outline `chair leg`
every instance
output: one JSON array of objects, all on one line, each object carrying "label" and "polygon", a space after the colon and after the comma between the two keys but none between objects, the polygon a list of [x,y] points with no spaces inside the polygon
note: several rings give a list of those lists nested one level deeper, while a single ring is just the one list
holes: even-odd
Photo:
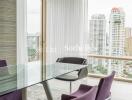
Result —
[{"label": "chair leg", "polygon": [[70,80],[70,95],[72,91],[72,82]]}]

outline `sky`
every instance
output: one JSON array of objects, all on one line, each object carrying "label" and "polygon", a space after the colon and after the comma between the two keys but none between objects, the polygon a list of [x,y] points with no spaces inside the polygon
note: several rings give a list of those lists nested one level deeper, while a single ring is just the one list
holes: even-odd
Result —
[{"label": "sky", "polygon": [[42,0],[27,0],[27,32],[31,34],[32,32],[32,34],[36,34],[36,33],[40,32],[40,28],[41,28],[40,24],[41,18],[40,20],[41,16],[41,12],[40,14],[41,8],[40,10],[41,6],[41,2],[40,1]]},{"label": "sky", "polygon": [[126,27],[132,27],[132,0],[88,0],[88,4],[89,2],[88,7],[89,8],[88,11],[90,17],[92,14],[105,14],[107,21],[109,20],[109,16],[112,8],[115,7],[120,7],[124,9],[125,15],[126,16],[125,19],[126,23],[125,21]]}]

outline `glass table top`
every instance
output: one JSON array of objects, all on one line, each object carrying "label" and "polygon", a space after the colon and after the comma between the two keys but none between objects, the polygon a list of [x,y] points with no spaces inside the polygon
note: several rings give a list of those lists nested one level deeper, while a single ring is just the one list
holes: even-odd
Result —
[{"label": "glass table top", "polygon": [[61,75],[72,72],[73,71],[84,68],[85,67],[87,66],[85,65],[72,64],[62,63],[54,63],[56,64],[45,65],[46,67],[45,66],[46,71],[42,71],[42,66],[41,68],[40,64],[37,64],[33,66],[29,66],[28,64],[20,65],[9,66],[3,67],[0,68],[0,95],[3,95],[10,92],[21,89],[25,88],[38,83],[42,83],[41,82],[49,80]]}]

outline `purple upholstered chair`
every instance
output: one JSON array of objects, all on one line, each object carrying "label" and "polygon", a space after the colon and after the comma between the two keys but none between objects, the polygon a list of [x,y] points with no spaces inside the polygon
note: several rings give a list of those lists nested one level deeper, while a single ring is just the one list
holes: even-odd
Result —
[{"label": "purple upholstered chair", "polygon": [[110,74],[112,75],[106,76],[108,77],[101,78],[100,83],[99,81],[98,89],[96,97],[96,100],[110,100],[111,98],[111,92],[110,91],[113,80],[114,79],[115,71],[114,71]]},{"label": "purple upholstered chair", "polygon": [[85,85],[81,84],[78,90],[70,95],[62,94],[61,99],[62,100],[95,100],[97,92],[98,87],[96,86],[92,86],[94,87],[90,86],[92,87]]},{"label": "purple upholstered chair", "polygon": [[0,96],[0,100],[22,100],[22,91],[20,90],[16,91]]},{"label": "purple upholstered chair", "polygon": [[[0,96],[0,100],[22,100],[22,91],[20,90],[16,91]],[[3,67],[7,66],[6,60],[0,60],[0,67]]]},{"label": "purple upholstered chair", "polygon": [[[112,74],[106,77],[102,78],[101,79],[98,86],[98,90],[96,95],[96,99],[94,100],[110,100],[111,98],[111,92],[110,91],[113,80],[114,79],[115,71],[114,71],[111,73]],[[71,98],[75,98],[76,96],[75,97],[74,93],[70,95],[72,97],[67,97],[71,99],[66,99],[68,100],[75,100]],[[87,85],[86,88],[82,88],[82,90],[86,91],[84,90],[86,89],[87,87],[87,89],[92,87],[93,86],[89,86]],[[79,93],[79,91],[77,91],[77,93],[75,91],[75,95],[76,94]],[[80,92],[81,93],[86,93],[84,92]],[[64,94],[61,96],[64,97]],[[62,98],[62,100],[65,100],[65,99]],[[80,100],[84,100],[86,99],[82,99]],[[66,94],[65,97],[66,98]]]},{"label": "purple upholstered chair", "polygon": [[6,60],[0,60],[0,67],[4,67],[7,66]]}]

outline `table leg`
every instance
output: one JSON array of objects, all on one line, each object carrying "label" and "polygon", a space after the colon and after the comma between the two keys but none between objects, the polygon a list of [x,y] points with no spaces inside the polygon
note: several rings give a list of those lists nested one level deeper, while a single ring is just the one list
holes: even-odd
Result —
[{"label": "table leg", "polygon": [[41,83],[43,85],[45,92],[47,96],[47,99],[49,100],[53,100],[51,92],[49,88],[48,82],[46,81],[45,81]]}]

